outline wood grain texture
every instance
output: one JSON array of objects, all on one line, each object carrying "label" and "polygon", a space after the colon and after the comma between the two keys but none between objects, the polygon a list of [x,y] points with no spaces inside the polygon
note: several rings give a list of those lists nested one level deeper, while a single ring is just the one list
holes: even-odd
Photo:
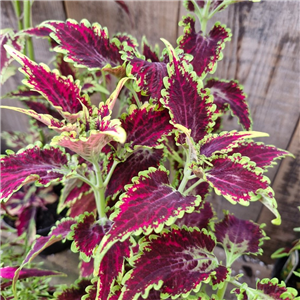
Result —
[{"label": "wood grain texture", "polygon": [[[32,8],[32,23],[34,27],[46,20],[65,20],[65,13],[62,1],[34,1]],[[15,130],[22,131],[26,131],[28,127],[28,117],[20,113],[6,110],[1,110],[1,130],[4,131]],[[1,1],[1,29],[10,28],[17,30],[17,23],[11,1]],[[46,40],[33,38],[33,41],[36,61],[48,63],[51,61],[53,54],[49,52],[48,42]],[[4,95],[10,91],[15,90],[19,84],[20,86],[23,76],[18,70],[16,75],[8,80],[1,88],[1,95]],[[2,105],[17,106],[21,106],[20,102],[14,99],[2,99]],[[2,145],[2,149],[6,147],[4,143]],[[16,66],[21,66],[17,63],[15,63]]]},{"label": "wood grain texture", "polygon": [[161,47],[163,45],[160,39],[162,37],[175,44],[177,36],[177,28],[178,12],[180,5],[179,1],[125,1],[129,9],[132,21],[124,11],[115,1],[65,1],[67,16],[76,20],[79,21],[84,18],[88,19],[92,23],[97,22],[108,29],[110,36],[118,32],[126,32],[136,37],[140,44],[143,34],[147,37],[148,42],[154,46],[155,43],[159,43]]},{"label": "wood grain texture", "polygon": [[[232,40],[226,44],[223,58],[218,64],[217,72],[210,77],[218,77],[224,79],[236,79],[244,86],[244,90],[248,96],[248,100],[253,121],[253,130],[269,133],[270,137],[256,140],[260,140],[267,144],[275,145],[286,150],[299,117],[300,72],[299,61],[300,45],[299,41],[300,25],[299,21],[300,5],[299,1],[265,1],[258,3],[246,1],[231,6],[215,15],[208,25],[208,31],[218,19],[232,30]],[[228,209],[241,218],[256,220],[262,208],[261,203],[251,203],[250,207],[234,206],[221,197],[214,195],[211,199],[219,216],[222,216],[222,209]],[[241,129],[235,118],[228,115],[224,120],[224,130]],[[267,175],[272,181],[278,171],[278,165],[268,171]],[[187,11],[182,7],[179,15],[184,15]],[[198,22],[198,31],[200,26]]]},{"label": "wood grain texture", "polygon": [[291,242],[300,237],[300,232],[293,231],[293,227],[300,227],[300,212],[297,206],[300,206],[300,123],[299,121],[290,144],[287,150],[295,155],[295,159],[290,157],[286,158],[282,163],[278,173],[275,178],[273,186],[278,204],[278,209],[282,217],[282,222],[281,226],[271,225],[271,221],[274,217],[267,208],[263,208],[258,219],[258,223],[265,223],[268,225],[265,229],[267,235],[271,237],[271,240],[265,242],[263,260],[268,263],[272,262],[270,259],[270,255],[278,249],[282,247],[289,246]]}]

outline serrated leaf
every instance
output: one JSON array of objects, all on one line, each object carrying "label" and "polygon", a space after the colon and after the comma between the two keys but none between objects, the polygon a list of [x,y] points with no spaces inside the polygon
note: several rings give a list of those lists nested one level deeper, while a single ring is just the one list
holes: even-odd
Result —
[{"label": "serrated leaf", "polygon": [[237,156],[234,157],[220,157],[211,161],[213,167],[205,172],[206,179],[218,195],[222,195],[229,201],[234,204],[239,203],[243,205],[249,205],[249,201],[259,200],[258,192],[268,189],[268,178],[262,175],[262,170],[257,168],[249,163],[248,159]]},{"label": "serrated leaf", "polygon": [[142,54],[145,56],[145,60],[150,60],[152,62],[159,62],[159,49],[157,44],[153,52],[151,45],[150,46],[145,36],[143,36],[142,41]]},{"label": "serrated leaf", "polygon": [[207,228],[209,224],[214,216],[214,215],[211,204],[209,202],[205,202],[200,206],[195,208],[195,209],[192,213],[188,213],[184,214],[183,218],[178,218],[175,222],[174,224],[181,228],[184,226],[188,227],[196,227],[200,229]]},{"label": "serrated leaf", "polygon": [[104,300],[109,299],[114,282],[118,276],[123,274],[124,268],[124,258],[129,257],[130,253],[130,249],[131,243],[129,239],[128,239],[123,242],[118,242],[112,246],[105,256],[101,261],[99,269],[96,269],[95,271],[99,277],[98,286],[98,296],[97,294],[99,300]]},{"label": "serrated leaf", "polygon": [[96,222],[95,215],[92,213],[85,213],[79,216],[76,224],[72,228],[72,236],[73,240],[72,249],[75,252],[79,251],[85,256],[81,257],[87,261],[91,258],[91,257],[95,248],[101,241],[105,233],[109,230],[110,226],[110,222],[102,225]]},{"label": "serrated leaf", "polygon": [[262,254],[263,250],[259,247],[262,245],[263,241],[267,239],[264,231],[263,231],[261,226],[251,221],[239,219],[232,215],[227,212],[225,215],[223,220],[215,224],[215,233],[218,243],[220,243],[225,251],[226,255],[226,260],[227,266],[231,266],[234,261],[239,257],[246,254],[249,255],[249,254],[256,255]]},{"label": "serrated leaf", "polygon": [[277,278],[270,279],[266,278],[257,281],[256,285],[256,289],[248,287],[246,283],[242,284],[240,288],[232,290],[237,296],[237,300],[252,299],[262,299],[279,300],[277,299],[291,300],[298,299],[297,294],[298,296],[297,290],[293,288],[287,287],[283,281],[280,284]]},{"label": "serrated leaf", "polygon": [[64,290],[60,292],[56,292],[54,295],[56,300],[70,300],[68,299],[78,300],[82,299],[83,296],[86,295],[86,288],[91,285],[91,281],[88,279],[87,279],[84,278],[79,280],[69,287],[65,288]]},{"label": "serrated leaf", "polygon": [[83,195],[72,204],[68,213],[69,216],[73,218],[74,218],[84,213],[84,212],[95,213],[96,213],[97,208],[96,207],[95,197],[93,192],[91,192]]},{"label": "serrated leaf", "polygon": [[163,79],[167,74],[167,65],[163,62],[149,62],[143,59],[133,56],[127,55],[123,56],[129,63],[126,68],[126,72],[128,76],[134,76],[137,80],[136,85],[137,83],[137,90],[142,92],[147,95],[156,100],[159,100],[161,97],[161,91],[163,87]]},{"label": "serrated leaf", "polygon": [[223,55],[221,51],[222,51],[225,46],[225,42],[230,40],[231,34],[230,30],[223,25],[217,22],[210,31],[207,36],[203,36],[201,31],[196,34],[195,25],[195,18],[189,15],[182,18],[184,19],[179,23],[180,26],[184,26],[184,35],[178,38],[177,42],[180,49],[183,49],[185,53],[191,54],[193,56],[193,60],[191,62],[197,75],[202,79],[206,76],[207,73],[214,73],[216,69],[216,65],[217,61],[222,59]]},{"label": "serrated leaf", "polygon": [[[268,134],[257,132],[252,131],[248,132],[242,132],[233,131],[229,132],[222,132],[219,134],[208,134],[200,141],[198,145],[200,150],[200,154],[205,156],[210,157],[216,154],[221,154],[219,153],[225,154],[231,151],[234,147],[238,147],[239,143],[240,142],[246,139],[250,139],[251,138],[268,136]],[[246,155],[241,154],[245,157]]]},{"label": "serrated leaf", "polygon": [[86,278],[92,276],[94,271],[94,259],[92,258],[91,257],[90,261],[86,262],[82,260],[79,265],[80,273],[80,275],[83,279],[84,277]]},{"label": "serrated leaf", "polygon": [[58,171],[67,166],[68,162],[67,156],[60,148],[54,147],[49,147],[39,148],[38,145],[30,148],[21,150],[16,154],[11,154],[1,158],[1,199],[4,200],[8,199],[15,191],[19,190],[22,186],[31,182],[35,182],[42,185],[47,185],[52,182],[58,182],[62,180],[64,175]]},{"label": "serrated leaf", "polygon": [[91,105],[88,99],[80,95],[80,88],[78,83],[74,82],[72,77],[66,77],[62,76],[56,71],[50,71],[49,67],[44,64],[37,64],[19,52],[6,46],[7,51],[24,67],[21,70],[27,78],[24,82],[27,86],[43,95],[49,102],[56,109],[71,123],[75,121],[81,115],[82,105],[90,107]]},{"label": "serrated leaf", "polygon": [[132,150],[138,147],[142,146],[153,147],[157,147],[161,145],[160,139],[165,136],[169,134],[174,127],[169,123],[170,119],[169,114],[166,110],[158,110],[155,106],[149,105],[144,105],[139,109],[134,106],[130,106],[128,114],[122,116],[122,126],[127,133],[127,137],[126,142]]},{"label": "serrated leaf", "polygon": [[109,182],[105,193],[106,197],[110,196],[114,198],[120,193],[124,191],[124,185],[131,183],[131,179],[135,176],[137,176],[140,171],[144,171],[151,167],[158,167],[164,156],[163,150],[159,149],[139,149],[134,152],[125,162],[118,164],[112,175],[110,182]]},{"label": "serrated leaf", "polygon": [[66,238],[71,231],[71,226],[77,222],[73,219],[67,218],[56,223],[56,227],[53,227],[49,234],[46,237],[42,236],[36,239],[36,240],[30,251],[27,254],[24,260],[21,265],[15,272],[13,282],[13,287],[14,289],[17,279],[18,281],[19,275],[24,266],[31,262],[38,254],[48,247],[57,242],[66,239]]},{"label": "serrated leaf", "polygon": [[122,196],[119,202],[116,205],[118,210],[113,215],[113,222],[112,227],[102,240],[99,252],[104,255],[103,249],[107,249],[118,240],[122,241],[133,233],[137,235],[142,232],[148,235],[153,231],[160,232],[165,224],[170,226],[178,218],[182,217],[185,212],[191,212],[194,208],[200,204],[202,198],[193,196],[184,196],[169,185],[168,172],[162,167],[158,169],[152,168],[147,171],[139,173],[138,178],[133,178],[133,184],[127,187],[127,191]]},{"label": "serrated leaf", "polygon": [[228,155],[232,155],[235,153],[239,153],[243,156],[249,157],[251,161],[255,162],[257,166],[265,170],[270,167],[276,164],[275,160],[283,158],[287,156],[294,156],[289,152],[271,145],[265,145],[259,142],[258,143],[252,142],[240,142],[237,147],[232,150]]},{"label": "serrated leaf", "polygon": [[169,109],[172,121],[174,124],[184,126],[186,129],[191,131],[190,135],[196,143],[203,138],[210,130],[213,125],[213,113],[214,109],[211,98],[206,90],[202,89],[202,83],[193,71],[191,65],[187,63],[186,59],[178,56],[173,48],[166,42],[170,58],[170,62],[168,65],[168,78],[165,78],[164,82],[165,88],[162,93],[164,106]]},{"label": "serrated leaf", "polygon": [[[184,7],[189,11],[193,12],[195,11],[195,7],[194,3],[190,0],[184,0],[183,3]],[[205,3],[204,1],[196,0],[196,4],[197,4],[199,8],[203,8]]]},{"label": "serrated leaf", "polygon": [[209,88],[211,92],[214,97],[214,102],[217,106],[218,111],[224,113],[226,110],[231,109],[233,115],[239,119],[239,123],[242,125],[245,130],[250,130],[252,126],[252,120],[250,114],[248,103],[246,101],[246,95],[243,91],[243,86],[239,85],[237,81],[231,80],[231,81],[215,79],[209,79],[206,83],[205,88]]},{"label": "serrated leaf", "polygon": [[199,291],[201,283],[213,281],[213,284],[220,284],[226,280],[229,272],[224,266],[219,265],[217,260],[212,251],[215,246],[215,240],[205,231],[201,231],[194,229],[189,230],[185,228],[180,229],[174,228],[169,231],[165,231],[159,236],[152,236],[144,238],[141,244],[143,248],[143,253],[134,261],[134,269],[125,276],[124,281],[124,286],[120,300],[128,300],[135,299],[140,295],[146,298],[151,288],[160,289],[165,298],[169,296],[174,298],[180,295],[186,297],[193,291]]},{"label": "serrated leaf", "polygon": [[60,45],[53,50],[65,54],[67,61],[75,63],[76,66],[81,67],[87,67],[91,69],[99,69],[111,64],[112,67],[123,64],[119,53],[119,49],[116,44],[109,41],[109,36],[106,28],[103,28],[97,23],[90,24],[87,20],[83,20],[79,23],[69,18],[66,22],[61,22],[57,21],[47,25],[53,32],[50,36]]}]

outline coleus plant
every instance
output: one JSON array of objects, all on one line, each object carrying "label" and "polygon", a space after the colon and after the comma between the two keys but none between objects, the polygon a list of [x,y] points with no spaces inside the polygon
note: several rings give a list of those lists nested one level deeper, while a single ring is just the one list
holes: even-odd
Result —
[{"label": "coleus plant", "polygon": [[[178,38],[176,48],[162,38],[165,47],[161,52],[151,47],[144,37],[141,50],[135,37],[120,33],[109,37],[107,29],[97,23],[91,24],[86,20],[47,21],[36,27],[24,30],[4,42],[1,49],[5,49],[5,67],[12,58],[21,64],[20,70],[25,76],[22,87],[10,94],[22,98],[27,108],[1,106],[26,114],[35,120],[36,129],[46,125],[52,138],[48,144],[45,140],[30,144],[17,152],[9,151],[1,159],[1,196],[4,203],[10,200],[21,188],[33,183],[45,187],[58,183],[63,185],[58,210],[68,208],[68,217],[57,223],[47,237],[38,237],[21,265],[1,270],[1,277],[12,279],[13,289],[18,278],[30,277],[35,272],[25,268],[40,252],[57,241],[73,240],[71,249],[80,255],[80,277],[74,285],[57,291],[54,295],[55,299],[100,299],[105,300],[156,299],[223,299],[228,283],[237,286],[232,292],[239,299],[295,299],[298,293],[275,280],[263,279],[257,282],[256,288],[250,288],[231,273],[232,265],[237,258],[246,254],[258,255],[262,253],[262,244],[266,237],[263,226],[248,220],[242,220],[226,211],[223,220],[218,220],[211,205],[205,198],[213,191],[232,203],[248,206],[253,201],[260,201],[275,214],[274,224],[280,225],[280,217],[270,182],[265,173],[275,160],[291,154],[287,151],[252,140],[267,134],[251,130],[252,122],[245,94],[241,85],[236,81],[208,77],[215,71],[225,45],[231,38],[231,30],[218,22],[206,33],[207,21],[216,13],[235,1],[203,1],[185,0],[184,5],[192,13],[182,18],[183,35]],[[26,56],[13,44],[26,35],[48,38],[57,59],[55,70]],[[221,117],[230,110],[245,131],[220,131]],[[213,251],[217,245],[223,246],[226,254],[226,262],[219,261]],[[109,76],[114,76],[117,82],[115,90],[107,97]],[[102,97],[98,106],[91,103],[90,95]],[[195,16],[200,20],[201,29],[198,33],[195,28]],[[116,2],[130,14],[124,0]],[[213,288],[211,293],[206,293],[206,286]]]}]

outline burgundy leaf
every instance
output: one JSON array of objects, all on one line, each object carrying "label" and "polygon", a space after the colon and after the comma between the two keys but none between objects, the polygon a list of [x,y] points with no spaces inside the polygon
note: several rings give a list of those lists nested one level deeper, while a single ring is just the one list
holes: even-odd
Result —
[{"label": "burgundy leaf", "polygon": [[[30,207],[28,208],[23,210],[15,224],[16,226],[17,231],[18,235],[19,236],[26,231],[28,231],[30,227],[30,223],[35,220],[37,208],[35,207]],[[27,238],[31,239],[29,232],[27,232]],[[34,236],[35,234],[35,229],[34,231]]]},{"label": "burgundy leaf", "polygon": [[77,252],[78,250],[84,254],[83,258],[90,258],[92,255],[95,248],[101,241],[104,235],[110,228],[110,224],[102,225],[96,222],[95,215],[92,213],[85,213],[79,216],[77,220],[77,224],[72,228],[72,233],[74,241],[73,240],[72,250]]},{"label": "burgundy leaf", "polygon": [[259,225],[251,221],[238,219],[233,215],[226,213],[223,220],[215,225],[215,233],[217,240],[217,242],[222,244],[223,249],[225,250],[227,259],[226,261],[228,265],[232,265],[233,262],[239,257],[245,254],[251,254],[255,255],[262,254],[262,250],[260,247],[262,243],[266,238],[265,233]]},{"label": "burgundy leaf", "polygon": [[71,300],[69,299],[76,300],[81,300],[84,295],[86,295],[86,288],[91,285],[91,281],[88,279],[80,279],[79,281],[75,282],[75,284],[71,286],[66,288],[61,292],[56,292],[55,295],[55,299],[58,300]]},{"label": "burgundy leaf", "polygon": [[167,172],[162,166],[159,169],[151,168],[147,171],[141,172],[138,177],[133,179],[133,184],[126,187],[126,193],[122,195],[120,201],[116,204],[117,210],[113,215],[113,224],[110,230],[101,242],[100,249],[108,248],[118,240],[123,240],[133,233],[137,235],[141,233],[149,234],[153,231],[160,232],[165,224],[170,225],[174,223],[176,219],[182,217],[184,213],[192,211],[194,207],[199,205],[201,201],[201,197],[189,196],[184,196],[179,192],[170,186]]},{"label": "burgundy leaf", "polygon": [[[195,7],[192,1],[190,0],[184,0],[184,3],[183,3],[186,9],[192,12],[196,11],[195,10]],[[199,8],[203,8],[205,4],[205,2],[200,0],[196,0],[196,2]]]},{"label": "burgundy leaf", "polygon": [[231,151],[233,148],[238,146],[238,143],[246,139],[250,138],[268,136],[268,135],[263,133],[257,132],[240,132],[232,131],[230,132],[222,132],[219,134],[213,134],[207,135],[201,140],[199,144],[200,150],[200,154],[209,157],[213,156],[215,154],[221,153],[225,154]]},{"label": "burgundy leaf", "polygon": [[151,62],[159,62],[159,54],[158,47],[153,51],[148,43],[147,38],[146,40],[145,35],[142,40],[142,53],[145,57],[145,61],[146,60],[150,59]]},{"label": "burgundy leaf", "polygon": [[125,162],[121,163],[117,166],[107,187],[106,192],[106,197],[111,196],[114,198],[121,192],[124,191],[124,185],[131,183],[131,179],[135,176],[137,176],[140,171],[144,171],[151,167],[158,167],[160,163],[163,158],[163,150],[157,149],[139,149],[132,154]]},{"label": "burgundy leaf", "polygon": [[205,172],[206,179],[214,189],[217,194],[225,197],[226,199],[234,204],[239,203],[243,205],[249,205],[249,201],[257,200],[260,198],[256,194],[268,188],[268,178],[262,175],[262,170],[256,168],[252,165],[249,162],[245,157],[233,156],[235,157],[219,157],[212,161],[213,167],[209,170]]},{"label": "burgundy leaf", "polygon": [[130,253],[130,249],[131,243],[129,239],[128,239],[123,242],[118,242],[112,246],[108,252],[101,261],[98,273],[99,279],[99,290],[98,299],[109,299],[109,295],[112,289],[115,280],[123,270],[124,260],[125,257],[129,257]]},{"label": "burgundy leaf", "polygon": [[82,260],[80,263],[80,276],[83,277],[89,277],[93,275],[94,269],[94,260],[92,257],[89,262],[86,262]]},{"label": "burgundy leaf", "polygon": [[129,8],[128,7],[126,3],[124,2],[126,1],[119,1],[115,0],[116,3],[125,11],[128,16],[130,16]]},{"label": "burgundy leaf", "polygon": [[60,74],[66,77],[68,77],[70,74],[74,80],[75,79],[77,78],[76,70],[77,71],[74,66],[69,63],[65,61],[64,62],[64,57],[62,54],[58,54],[56,60],[56,66],[57,68],[60,72]]},{"label": "burgundy leaf", "polygon": [[126,275],[125,285],[120,300],[128,300],[135,299],[140,295],[145,296],[152,287],[161,288],[161,292],[173,298],[182,294],[188,295],[192,291],[198,288],[203,281],[209,282],[213,277],[216,284],[224,282],[227,278],[229,272],[225,267],[218,264],[213,252],[215,245],[214,239],[205,231],[201,231],[194,229],[177,229],[175,228],[170,231],[165,231],[159,236],[154,236],[146,237],[141,245],[144,245],[143,253],[135,259],[134,269]]},{"label": "burgundy leaf", "polygon": [[83,195],[72,204],[70,208],[69,215],[70,217],[74,218],[84,213],[84,212],[88,212],[92,213],[92,212],[96,213],[96,206],[95,197],[93,192],[91,192]]},{"label": "burgundy leaf", "polygon": [[22,267],[33,260],[38,254],[48,247],[57,242],[60,241],[64,240],[69,235],[72,230],[71,227],[72,225],[78,223],[73,219],[69,218],[65,218],[60,221],[56,224],[56,227],[53,227],[50,233],[46,237],[42,236],[36,239],[36,241],[32,248],[27,255],[21,266]]},{"label": "burgundy leaf", "polygon": [[6,97],[4,98],[13,98],[21,100],[25,100],[34,99],[38,97],[40,97],[40,93],[36,91],[31,90],[27,87],[23,85],[22,85],[18,87],[17,90],[10,92],[4,96]]},{"label": "burgundy leaf", "polygon": [[91,187],[86,183],[85,183],[78,179],[69,179],[65,184],[61,192],[59,210],[61,211],[63,208],[72,204],[83,196],[91,192]]},{"label": "burgundy leaf", "polygon": [[121,42],[121,45],[119,45],[119,49],[121,50],[128,51],[129,48],[125,47],[128,46],[131,48],[130,51],[130,52],[134,51],[138,51],[137,46],[138,48],[138,43],[136,39],[132,36],[126,33],[118,33],[113,35],[113,39],[116,38]]},{"label": "burgundy leaf", "polygon": [[291,300],[298,299],[297,294],[297,290],[293,288],[287,287],[283,281],[279,283],[277,278],[270,279],[266,278],[256,282],[256,289],[250,288],[244,282],[239,289],[234,289],[233,291],[237,296],[237,300],[260,299],[280,300],[278,299],[286,300]]},{"label": "burgundy leaf", "polygon": [[29,87],[39,92],[68,120],[72,122],[76,121],[79,116],[82,109],[82,104],[88,107],[92,106],[87,98],[80,95],[80,86],[70,77],[65,77],[61,76],[56,72],[51,72],[47,66],[43,64],[37,64],[19,52],[11,48],[6,47],[11,55],[23,66],[22,71],[28,78],[24,83]]},{"label": "burgundy leaf", "polygon": [[129,61],[127,68],[127,74],[130,74],[137,78],[137,82],[138,90],[148,95],[152,98],[158,100],[161,98],[161,90],[163,87],[163,78],[167,76],[167,67],[165,63],[161,62],[149,62],[144,60],[140,58],[130,56],[125,59]]},{"label": "burgundy leaf", "polygon": [[292,154],[285,150],[283,150],[271,145],[265,145],[262,143],[249,142],[251,143],[244,142],[238,143],[238,147],[233,149],[228,155],[232,155],[235,153],[239,153],[243,156],[245,156],[249,157],[251,161],[255,162],[257,166],[264,169],[265,170],[275,164],[276,164],[275,160],[283,158],[287,156],[293,156]]},{"label": "burgundy leaf", "polygon": [[63,174],[58,171],[60,169],[66,166],[68,162],[68,159],[65,153],[57,147],[48,147],[40,148],[37,146],[23,150],[22,150],[16,154],[11,154],[1,158],[1,198],[5,200],[9,198],[13,193],[22,187],[22,186],[31,182],[37,182],[43,185],[47,185],[52,182],[57,182],[63,180]]},{"label": "burgundy leaf", "polygon": [[168,43],[167,45],[169,49],[170,61],[168,68],[169,77],[164,82],[166,89],[162,91],[164,105],[170,110],[171,118],[173,123],[181,125],[191,131],[190,135],[196,143],[203,138],[210,130],[213,125],[213,107],[212,100],[207,91],[202,89],[202,85],[195,73],[191,71],[188,64],[184,58],[179,58],[172,47]]},{"label": "burgundy leaf", "polygon": [[[39,277],[52,276],[50,277],[59,276],[67,276],[63,273],[48,270],[36,269],[27,269],[25,268],[21,270],[19,274],[19,279],[23,279],[33,277]],[[17,267],[3,267],[1,268],[0,269],[0,278],[11,279],[15,278],[14,277],[15,271],[19,268]]]},{"label": "burgundy leaf", "polygon": [[130,148],[133,149],[139,146],[156,147],[161,145],[160,139],[165,136],[169,134],[174,127],[169,123],[170,119],[169,114],[166,110],[158,110],[153,106],[149,105],[145,105],[138,109],[137,107],[133,106],[129,108],[129,113],[123,116],[122,125],[127,134],[127,138],[126,143],[129,143]]},{"label": "burgundy leaf", "polygon": [[209,79],[206,83],[205,88],[209,88],[211,92],[214,97],[214,102],[217,106],[218,111],[223,112],[230,108],[233,115],[237,116],[239,122],[245,130],[250,130],[252,126],[252,120],[250,116],[249,107],[246,101],[246,96],[244,92],[243,93],[243,88],[239,85],[237,81],[232,80],[230,81],[214,79]]},{"label": "burgundy leaf", "polygon": [[180,23],[181,26],[184,26],[184,35],[178,39],[179,48],[184,50],[184,52],[193,55],[192,63],[194,70],[198,76],[202,79],[208,72],[213,74],[216,68],[216,64],[218,60],[222,59],[222,54],[221,52],[225,45],[226,41],[230,40],[231,34],[229,29],[219,23],[220,22],[216,23],[209,33],[207,37],[203,36],[201,31],[196,34],[195,27],[195,20],[193,16],[188,16],[183,18],[183,19]]},{"label": "burgundy leaf", "polygon": [[120,49],[115,44],[110,42],[107,30],[106,28],[102,28],[98,23],[91,24],[86,20],[82,20],[79,24],[74,20],[69,19],[65,22],[53,22],[48,26],[53,32],[51,35],[59,45],[54,50],[59,52],[65,54],[68,61],[75,63],[75,65],[82,67],[95,68],[102,68],[108,65],[114,66],[123,64],[119,52]]},{"label": "burgundy leaf", "polygon": [[180,228],[185,225],[185,226],[190,227],[196,227],[200,229],[205,228],[207,228],[209,224],[214,216],[214,214],[210,203],[208,202],[204,202],[204,204],[200,206],[195,208],[195,209],[192,213],[188,213],[184,214],[183,218],[177,219],[174,224],[180,227]]},{"label": "burgundy leaf", "polygon": [[[47,21],[35,27],[23,30],[22,33],[33,36],[40,37],[49,37],[49,36],[52,31],[51,29],[46,26],[49,25],[53,22],[51,21]],[[54,21],[53,23],[55,24]]]}]

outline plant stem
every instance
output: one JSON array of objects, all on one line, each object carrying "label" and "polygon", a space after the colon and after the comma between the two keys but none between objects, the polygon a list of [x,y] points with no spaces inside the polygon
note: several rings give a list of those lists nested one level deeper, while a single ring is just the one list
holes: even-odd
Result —
[{"label": "plant stem", "polygon": [[207,23],[209,19],[209,9],[211,2],[211,0],[208,0],[206,4],[204,12],[202,16],[202,19],[200,21],[201,25],[201,29],[203,33],[203,35],[205,35],[207,26]]},{"label": "plant stem", "polygon": [[225,282],[222,288],[218,290],[217,295],[219,300],[222,300],[224,296],[227,289],[228,283],[229,282]]},{"label": "plant stem", "polygon": [[105,206],[106,208],[105,201],[105,185],[104,187],[101,171],[101,169],[100,169],[98,160],[94,162],[93,161],[93,165],[95,173],[96,180],[96,184],[93,188],[97,209],[99,215],[99,219],[107,219],[105,212]]},{"label": "plant stem", "polygon": [[189,151],[186,151],[186,160],[184,168],[184,175],[179,187],[178,190],[181,193],[183,193],[184,190],[188,181],[192,171],[189,167],[190,161],[190,155]]},{"label": "plant stem", "polygon": [[108,184],[114,171],[116,167],[119,163],[120,162],[115,160],[113,163],[113,164],[108,174],[105,179],[104,183],[103,184],[105,188]]},{"label": "plant stem", "polygon": [[[24,24],[24,29],[30,28],[31,26],[31,5],[30,0],[24,0],[23,6],[24,16],[24,20],[23,18]],[[29,58],[32,60],[34,60],[34,51],[31,37],[28,37],[26,41],[26,45]]]},{"label": "plant stem", "polygon": [[194,12],[198,18],[200,22],[201,22],[201,21],[203,17],[201,11],[196,1],[197,0],[191,0],[192,3],[195,9]]},{"label": "plant stem", "polygon": [[187,189],[185,190],[183,194],[186,195],[188,195],[189,191],[190,192],[197,186],[201,183],[204,182],[204,179],[200,178],[200,179]]},{"label": "plant stem", "polygon": [[[107,85],[105,72],[102,70],[101,69],[102,78],[103,82],[102,80],[102,86],[106,89],[107,89]],[[101,97],[103,102],[107,101],[106,100],[106,95],[103,93],[101,93]]]},{"label": "plant stem", "polygon": [[23,24],[21,18],[21,10],[20,1],[15,0],[13,1],[12,2],[14,8],[15,14],[15,15],[17,19],[18,23],[18,29],[19,31],[23,30]]}]

